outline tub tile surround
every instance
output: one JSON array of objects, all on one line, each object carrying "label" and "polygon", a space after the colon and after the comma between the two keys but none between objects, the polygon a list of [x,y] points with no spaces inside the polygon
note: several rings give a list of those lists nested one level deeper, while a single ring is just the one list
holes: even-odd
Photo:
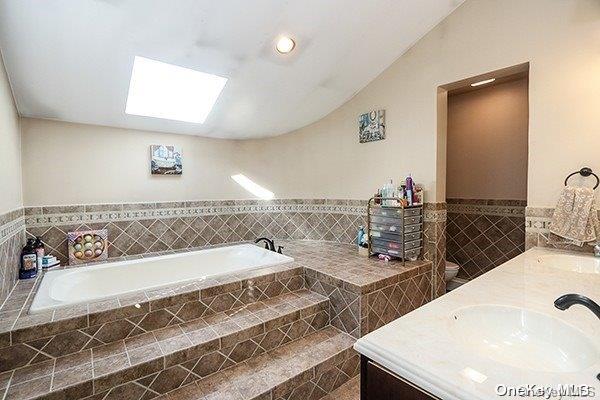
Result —
[{"label": "tub tile surround", "polygon": [[[381,269],[381,262],[371,259],[359,259],[340,268],[337,262],[342,255],[335,251],[326,253],[324,258],[305,270],[305,279],[309,289],[330,299],[330,312],[331,324],[341,330],[357,338],[375,329],[424,304],[432,299],[432,263],[421,261],[409,263],[405,266],[399,265],[393,268]],[[313,260],[319,255],[314,254]]]},{"label": "tub tile surround", "polygon": [[18,269],[21,250],[25,242],[25,222],[23,209],[21,208],[0,215],[0,305],[3,303],[18,280]]},{"label": "tub tile surround", "polygon": [[[9,361],[23,366],[0,373],[0,393],[5,392],[7,398],[49,398],[54,395],[72,398],[156,398],[168,393],[169,398],[181,398],[190,393],[197,398],[209,398],[238,390],[247,398],[264,398],[251,391],[262,387],[272,399],[290,399],[308,393],[318,399],[358,374],[358,359],[351,348],[354,340],[389,320],[395,319],[430,300],[432,293],[432,263],[423,261],[402,265],[397,262],[388,263],[358,256],[354,246],[317,241],[284,241],[285,253],[295,257],[295,262],[219,278],[218,282],[203,282],[201,286],[172,288],[140,296],[130,296],[83,307],[74,307],[53,311],[50,323],[48,313],[27,316],[26,311],[36,289],[36,281],[19,282],[6,305],[14,311],[0,309],[0,313],[16,315],[17,320],[0,335],[0,366]],[[195,395],[201,390],[204,397]],[[225,382],[235,383],[224,387]]]},{"label": "tub tile surround", "polygon": [[458,277],[466,279],[472,279],[492,269],[525,251],[525,202],[518,200],[458,199],[448,199],[447,234],[447,246],[446,255],[447,259],[460,265]]},{"label": "tub tile surround", "polygon": [[[550,231],[549,228],[553,213],[555,208],[535,207],[527,207],[525,215],[525,231],[526,235],[525,246],[527,250],[534,247],[542,247],[559,249],[593,254],[593,246],[589,244],[585,244],[581,246],[549,242]],[[600,218],[600,209],[598,212],[598,218]]]},{"label": "tub tile surround", "polygon": [[[271,201],[249,200],[229,200],[120,204],[74,205],[69,206],[25,207],[27,231],[27,237],[41,236],[51,253],[56,256],[64,263],[68,261],[66,236],[68,231],[94,229],[107,229],[109,234],[109,258],[159,254],[167,251],[202,248],[207,246],[248,241],[263,236],[286,240],[321,240],[342,243],[351,243],[355,241],[358,226],[366,226],[366,200],[312,199],[280,199]],[[425,254],[429,260],[438,253],[445,254],[443,235],[446,212],[444,203],[426,203],[424,216],[425,244]],[[429,229],[432,222],[437,224],[433,229]],[[438,245],[437,251],[431,251]]]},{"label": "tub tile surround", "polygon": [[294,239],[323,240],[344,243],[354,242],[358,226],[366,224],[366,202],[358,200],[302,199],[280,199],[267,201],[253,200],[230,200],[119,204],[78,205],[38,207],[25,208],[28,237],[41,236],[51,253],[56,256],[64,263],[68,261],[66,236],[68,231],[94,229],[107,229],[109,234],[109,258],[159,253],[165,251],[200,248],[211,245],[248,241],[263,236],[281,239]]}]

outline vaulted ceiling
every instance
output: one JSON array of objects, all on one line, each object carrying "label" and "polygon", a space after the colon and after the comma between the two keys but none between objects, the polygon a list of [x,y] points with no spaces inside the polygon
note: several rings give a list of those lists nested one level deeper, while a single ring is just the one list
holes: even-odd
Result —
[{"label": "vaulted ceiling", "polygon": [[[314,122],[340,106],[379,74],[421,37],[461,4],[462,0],[136,0],[3,0],[0,4],[0,46],[20,115],[24,116],[119,127],[226,138],[251,138],[283,134]],[[124,113],[133,62],[136,55],[229,78],[208,119],[202,124],[128,115]],[[275,40],[283,34],[293,37],[298,45],[292,53],[283,56],[274,50]]]}]

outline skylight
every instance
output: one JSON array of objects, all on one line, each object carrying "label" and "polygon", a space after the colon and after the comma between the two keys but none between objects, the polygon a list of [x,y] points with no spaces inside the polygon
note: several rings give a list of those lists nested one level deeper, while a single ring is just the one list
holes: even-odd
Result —
[{"label": "skylight", "polygon": [[222,77],[137,56],[134,61],[125,113],[130,114],[196,123],[204,123],[226,83],[228,78]]}]

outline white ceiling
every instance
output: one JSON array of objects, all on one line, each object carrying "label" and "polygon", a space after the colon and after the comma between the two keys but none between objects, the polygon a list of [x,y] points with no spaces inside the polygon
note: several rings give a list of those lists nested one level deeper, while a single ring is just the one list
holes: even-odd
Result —
[{"label": "white ceiling", "polygon": [[[227,138],[249,138],[282,134],[312,123],[338,107],[379,74],[421,37],[459,5],[463,0],[119,0],[1,0],[0,5],[0,45],[20,114],[26,116],[120,127]],[[128,115],[124,113],[133,59],[137,55],[226,77],[229,81],[205,123],[197,124]],[[279,34],[288,34],[297,40],[297,49],[285,56],[274,51],[274,42]]]}]

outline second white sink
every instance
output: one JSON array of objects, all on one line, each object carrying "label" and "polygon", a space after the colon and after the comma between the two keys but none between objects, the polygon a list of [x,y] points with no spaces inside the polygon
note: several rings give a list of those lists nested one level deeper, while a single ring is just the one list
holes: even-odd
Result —
[{"label": "second white sink", "polygon": [[451,315],[450,330],[459,342],[463,343],[469,350],[500,363],[523,369],[550,372],[573,372],[580,371],[596,363],[600,355],[594,344],[580,331],[556,318],[536,312],[514,307],[494,305],[476,305],[455,310]]},{"label": "second white sink", "polygon": [[535,258],[535,262],[539,265],[569,271],[581,273],[600,273],[600,259],[591,257],[557,254],[552,254],[550,255],[543,255]]}]

